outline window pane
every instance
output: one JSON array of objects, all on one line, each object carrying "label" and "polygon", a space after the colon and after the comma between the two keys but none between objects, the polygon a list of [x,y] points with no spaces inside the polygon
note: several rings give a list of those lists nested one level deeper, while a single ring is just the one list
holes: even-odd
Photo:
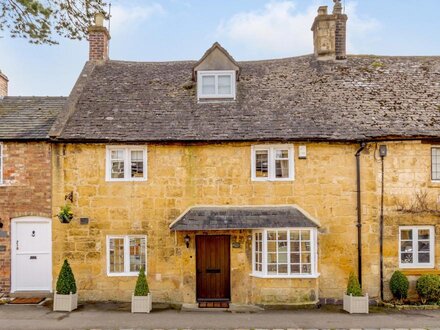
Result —
[{"label": "window pane", "polygon": [[287,253],[279,253],[278,256],[278,263],[285,263],[289,262],[287,260]]},{"label": "window pane", "polygon": [[293,230],[291,231],[290,232],[290,238],[291,240],[295,240],[296,241],[300,239],[300,231],[298,230]]},{"label": "window pane", "polygon": [[413,250],[413,245],[412,241],[402,241],[401,244],[401,252],[412,252]]},{"label": "window pane", "polygon": [[255,173],[256,177],[268,177],[268,150],[257,150],[256,152],[255,150],[256,166]]},{"label": "window pane", "polygon": [[110,272],[113,273],[120,273],[124,272],[124,239],[122,238],[110,238],[110,244],[109,248],[110,260],[109,259],[110,265]]},{"label": "window pane", "polygon": [[110,154],[111,160],[111,178],[124,178],[124,150],[120,149],[116,150],[111,150],[111,156]]},{"label": "window pane", "polygon": [[300,254],[298,253],[291,253],[291,263],[298,263],[299,265],[300,261]]},{"label": "window pane", "polygon": [[418,256],[418,262],[421,263],[429,263],[430,261],[430,254],[428,253],[419,253]]},{"label": "window pane", "polygon": [[275,264],[269,264],[268,267],[268,274],[273,274],[271,275],[277,274],[277,265]]},{"label": "window pane", "polygon": [[277,261],[277,254],[275,253],[268,253],[268,255],[267,262],[270,263],[276,263]]},{"label": "window pane", "polygon": [[274,231],[268,231],[267,234],[267,240],[276,240],[276,232]]},{"label": "window pane", "polygon": [[418,238],[419,240],[424,239],[429,239],[430,233],[429,229],[419,229],[418,234]]},{"label": "window pane", "polygon": [[401,263],[413,263],[413,254],[411,253],[402,253],[401,256]]},{"label": "window pane", "polygon": [[296,274],[300,273],[300,265],[298,264],[292,264],[291,267],[291,272],[292,274]]},{"label": "window pane", "polygon": [[231,94],[231,75],[219,75],[218,78],[218,94]]},{"label": "window pane", "polygon": [[432,148],[432,180],[440,180],[440,148]]},{"label": "window pane", "polygon": [[291,252],[298,252],[300,251],[299,247],[300,249],[300,243],[298,242],[291,242]]},{"label": "window pane", "polygon": [[303,264],[302,267],[302,273],[309,274],[311,273],[311,265],[309,264]]},{"label": "window pane", "polygon": [[288,268],[287,264],[281,264],[283,265],[279,265],[278,268],[278,274],[287,274],[288,272]]},{"label": "window pane", "polygon": [[418,251],[421,252],[429,252],[430,250],[430,242],[428,241],[419,241],[418,244]]},{"label": "window pane", "polygon": [[289,161],[287,160],[276,160],[275,163],[276,178],[288,178],[289,176]]},{"label": "window pane", "polygon": [[275,154],[276,159],[288,159],[288,150],[277,150],[276,149]]},{"label": "window pane", "polygon": [[206,75],[202,76],[202,94],[207,95],[211,95],[215,94],[215,76],[213,75]]},{"label": "window pane", "polygon": [[311,263],[311,257],[310,253],[302,253],[301,258],[301,263]]},{"label": "window pane", "polygon": [[401,230],[401,239],[404,240],[412,240],[412,230],[408,229],[404,229],[406,230]]},{"label": "window pane", "polygon": [[145,270],[145,238],[131,238],[129,239],[130,245],[130,272],[139,272],[142,266]]},{"label": "window pane", "polygon": [[310,231],[308,230],[302,230],[301,233],[301,240],[310,240]]},{"label": "window pane", "polygon": [[278,240],[287,241],[287,231],[278,231]]},{"label": "window pane", "polygon": [[135,150],[131,151],[131,177],[134,178],[143,178],[144,174],[144,153],[142,150],[138,151],[139,150],[133,151]]}]

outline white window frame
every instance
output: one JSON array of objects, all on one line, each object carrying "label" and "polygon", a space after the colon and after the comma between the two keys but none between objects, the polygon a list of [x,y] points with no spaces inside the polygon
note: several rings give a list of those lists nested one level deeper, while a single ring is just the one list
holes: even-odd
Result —
[{"label": "white window frame", "polygon": [[[399,226],[399,241],[398,246],[399,268],[405,269],[406,268],[434,268],[435,258],[435,239],[434,234],[435,236],[435,230],[434,226]],[[418,230],[428,229],[430,233],[429,244],[430,242],[430,263],[418,263]],[[409,264],[410,263],[402,263],[401,258],[402,253],[401,248],[401,240],[402,242],[401,236],[402,230],[412,230],[413,236],[412,234],[413,250],[412,252],[413,256],[413,263]],[[405,253],[410,253],[408,252],[402,252]],[[417,262],[415,261],[417,257]]]},{"label": "white window frame", "polygon": [[[148,259],[147,250],[147,235],[107,235],[106,240],[106,250],[107,276],[111,277],[120,276],[138,276],[138,272],[132,272],[126,271],[130,269],[130,238],[145,238],[145,274],[147,274]],[[110,272],[110,239],[120,239],[124,239],[124,272]]]},{"label": "white window frame", "polygon": [[440,178],[434,178],[433,175],[433,169],[434,171],[433,165],[434,167],[433,158],[433,149],[438,149],[440,153],[440,145],[434,145],[430,147],[431,154],[430,152],[431,164],[431,181],[436,183],[440,183]]},{"label": "white window frame", "polygon": [[[225,70],[221,71],[197,71],[197,94],[198,100],[203,99],[231,99],[236,100],[236,75],[235,71],[231,70]],[[231,75],[231,94],[218,94],[218,75]],[[215,88],[216,94],[202,94],[202,76],[215,76]]]},{"label": "white window frame", "polygon": [[[251,276],[263,278],[315,278],[319,277],[317,264],[318,258],[318,247],[317,243],[318,237],[316,228],[302,227],[295,228],[267,228],[257,229],[252,231],[252,271]],[[267,231],[287,231],[288,233],[287,237],[288,247],[287,253],[288,255],[288,274],[268,274],[267,269]],[[290,268],[291,264],[290,259],[290,230],[306,230],[310,231],[310,236],[311,242],[310,246],[311,264],[311,274],[306,274],[290,273],[291,269]],[[255,254],[255,233],[262,233],[262,271],[256,271]]]},{"label": "white window frame", "polygon": [[3,170],[4,164],[3,147],[3,143],[0,142],[0,185],[3,185]]},{"label": "white window frame", "polygon": [[[292,181],[295,179],[294,156],[294,149],[293,145],[287,144],[289,145],[256,145],[251,147],[251,177],[252,181]],[[285,178],[276,178],[276,168],[275,164],[276,158],[275,159],[276,151],[281,149],[284,150],[288,150],[289,158],[288,165],[289,163],[289,177]],[[268,177],[256,177],[256,151],[260,150],[268,150]]]},{"label": "white window frame", "polygon": [[[148,166],[147,165],[148,159],[147,146],[127,146],[113,145],[106,147],[106,181],[116,182],[119,181],[147,181],[148,176],[147,171]],[[124,178],[111,178],[111,150],[124,150]],[[143,151],[143,168],[144,174],[142,178],[131,178],[131,151]]]}]

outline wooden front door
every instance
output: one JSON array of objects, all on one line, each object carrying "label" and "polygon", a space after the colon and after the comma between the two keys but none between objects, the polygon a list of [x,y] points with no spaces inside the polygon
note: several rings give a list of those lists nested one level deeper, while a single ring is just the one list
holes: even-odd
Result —
[{"label": "wooden front door", "polygon": [[197,301],[230,301],[230,236],[222,235],[211,235],[209,236],[196,236],[196,260],[197,282]]}]

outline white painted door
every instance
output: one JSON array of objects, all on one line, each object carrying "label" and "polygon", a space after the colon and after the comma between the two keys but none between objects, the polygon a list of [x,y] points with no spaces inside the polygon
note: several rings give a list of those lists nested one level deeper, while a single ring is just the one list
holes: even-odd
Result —
[{"label": "white painted door", "polygon": [[51,233],[51,223],[49,219],[33,217],[24,217],[26,218],[13,219],[11,248],[12,252],[12,291],[51,291],[52,280]]}]

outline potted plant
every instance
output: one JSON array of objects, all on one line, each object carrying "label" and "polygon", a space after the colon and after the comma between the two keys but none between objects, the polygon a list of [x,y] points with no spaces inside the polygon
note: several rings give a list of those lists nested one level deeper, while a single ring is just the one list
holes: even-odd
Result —
[{"label": "potted plant", "polygon": [[352,313],[369,313],[369,299],[367,293],[364,297],[362,294],[362,290],[357,277],[351,272],[349,277],[346,294],[344,294],[343,301],[343,309],[351,314]]},{"label": "potted plant", "polygon": [[66,204],[60,208],[60,212],[57,215],[62,224],[63,223],[70,223],[70,222],[73,218],[73,213],[69,204]]},{"label": "potted plant", "polygon": [[141,267],[137,280],[135,290],[132,296],[132,307],[131,309],[132,313],[150,313],[152,306],[152,296],[149,290],[148,284],[146,278],[144,267]]},{"label": "potted plant", "polygon": [[67,260],[65,260],[59,274],[56,286],[56,291],[54,295],[54,300],[53,311],[67,311],[69,312],[77,308],[77,303],[78,299],[77,290],[75,279],[71,268]]}]

